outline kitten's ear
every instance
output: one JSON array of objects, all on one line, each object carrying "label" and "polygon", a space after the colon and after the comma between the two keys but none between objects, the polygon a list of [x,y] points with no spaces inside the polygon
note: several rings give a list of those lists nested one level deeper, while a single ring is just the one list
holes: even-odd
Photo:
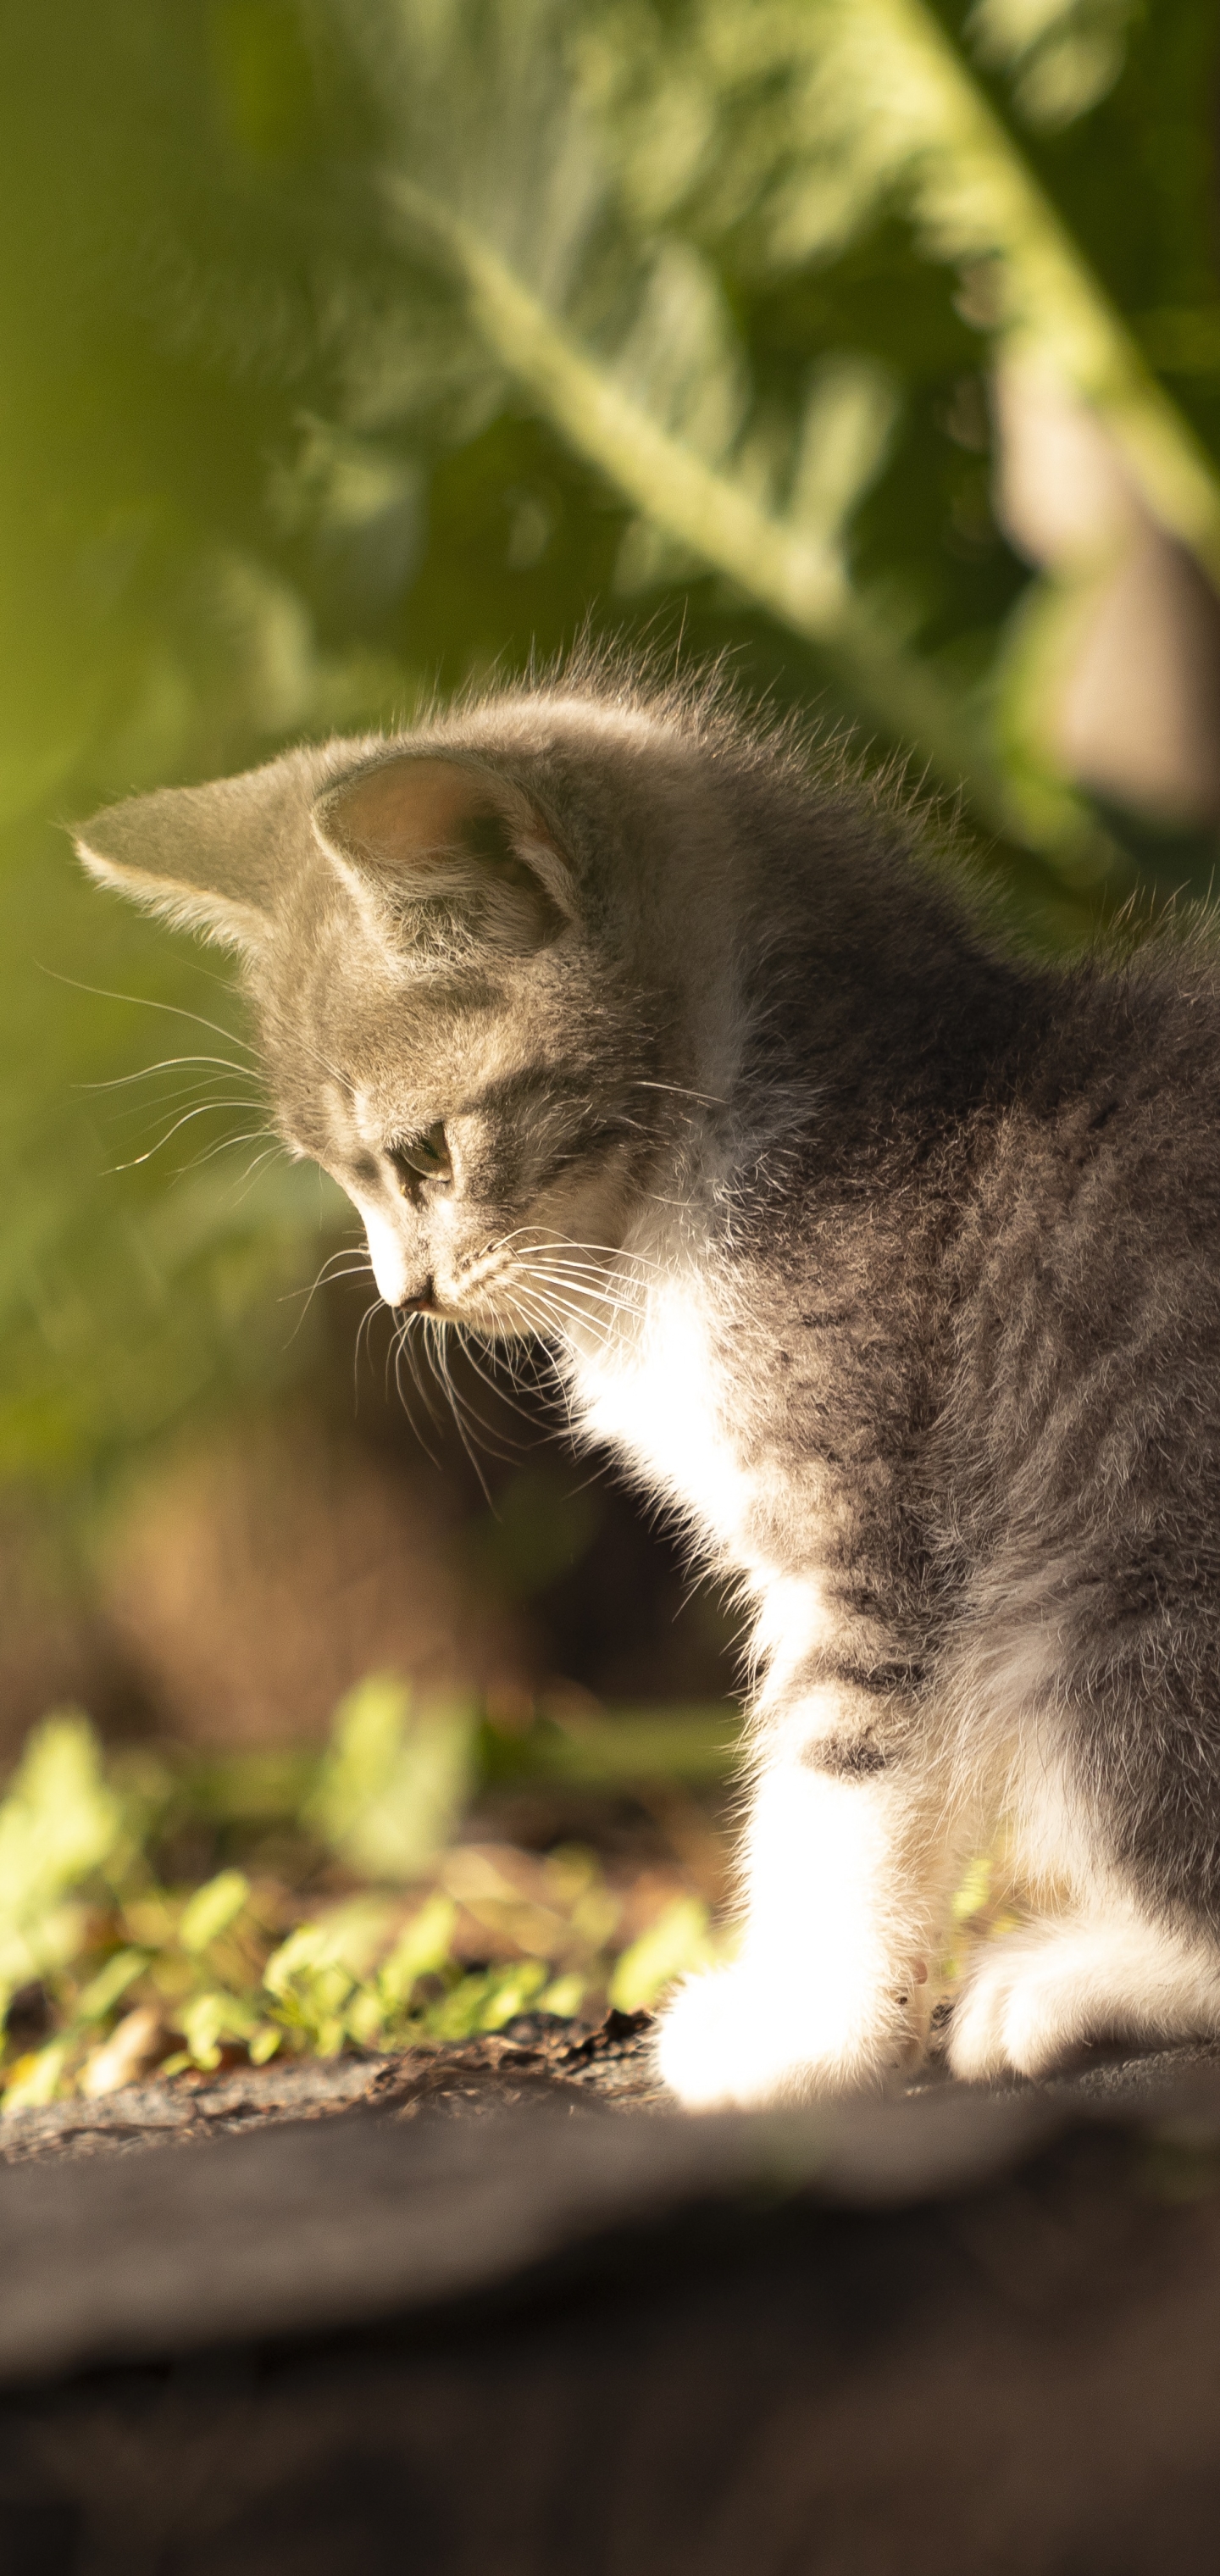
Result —
[{"label": "kitten's ear", "polygon": [[300,855],[310,801],[317,785],[317,767],[309,755],[291,754],[251,772],[196,787],[157,791],[104,810],[73,832],[79,857],[92,876],[175,925],[189,927],[221,946],[252,956],[265,941],[277,889]]},{"label": "kitten's ear", "polygon": [[522,791],[476,762],[408,752],[380,760],[327,790],[313,805],[314,830],[379,933],[397,943],[424,939],[442,914],[478,938],[508,954],[527,955],[551,944],[571,925],[575,910],[572,873],[551,832]]}]

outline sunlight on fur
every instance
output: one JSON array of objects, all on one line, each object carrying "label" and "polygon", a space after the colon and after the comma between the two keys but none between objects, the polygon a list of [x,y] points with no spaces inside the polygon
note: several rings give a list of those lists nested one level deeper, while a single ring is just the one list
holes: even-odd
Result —
[{"label": "sunlight on fur", "polygon": [[654,685],[648,671],[588,652],[555,676],[441,709],[412,733],[304,747],[245,777],[133,800],[82,828],[81,857],[100,881],[233,950],[253,1009],[275,1130],[334,1176],[363,1217],[379,1292],[400,1318],[397,1354],[410,1369],[460,1331],[491,1357],[546,1346],[578,1441],[605,1443],[739,1605],[749,1692],[736,1960],[679,1988],[662,2026],[661,2066],[688,2105],[798,2099],[905,2079],[937,2034],[969,1866],[1006,1816],[1011,1884],[1025,1888],[1028,1920],[976,1945],[944,2042],[959,2075],[1039,2074],[1093,2040],[1167,2038],[1220,2029],[1220,1572],[1214,1535],[1220,1430],[1220,981],[1210,926],[1181,921],[1134,952],[1056,966],[1010,952],[928,819],[894,788],[743,712],[717,679]]}]

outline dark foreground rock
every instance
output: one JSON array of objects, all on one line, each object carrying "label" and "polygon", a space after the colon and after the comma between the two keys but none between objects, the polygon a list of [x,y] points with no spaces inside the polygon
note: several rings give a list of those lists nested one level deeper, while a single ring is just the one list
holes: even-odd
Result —
[{"label": "dark foreground rock", "polygon": [[361,2068],[363,2097],[323,2116],[299,2097],[272,2114],[214,2110],[205,2136],[168,2124],[122,2153],[81,2153],[84,2132],[0,2172],[0,2563],[6,2576],[516,2576],[1009,2576],[1212,2576],[1220,2551],[1220,2068],[1210,2051],[1098,2065],[1052,2086],[988,2093],[935,2084],[906,2099],[793,2114],[686,2119],[644,2103],[623,2116],[645,2056],[630,2030],[602,2040],[620,2088],[548,2065],[547,2034],[525,2030],[479,2062]]}]

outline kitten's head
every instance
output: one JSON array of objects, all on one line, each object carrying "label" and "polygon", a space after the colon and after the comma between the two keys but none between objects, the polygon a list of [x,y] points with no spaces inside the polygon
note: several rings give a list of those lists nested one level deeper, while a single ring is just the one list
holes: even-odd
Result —
[{"label": "kitten's head", "polygon": [[345,1189],[364,1221],[378,1287],[389,1304],[466,1320],[483,1331],[557,1333],[564,1319],[594,1312],[612,1262],[673,1178],[704,1066],[697,1032],[711,970],[706,936],[716,874],[714,817],[698,833],[704,901],[692,908],[680,852],[690,844],[692,750],[630,715],[618,721],[574,701],[525,697],[416,734],[300,750],[242,777],[136,799],[98,815],[77,837],[84,865],[140,904],[239,952],[258,1019],[275,1120],[291,1150],[315,1158]]}]

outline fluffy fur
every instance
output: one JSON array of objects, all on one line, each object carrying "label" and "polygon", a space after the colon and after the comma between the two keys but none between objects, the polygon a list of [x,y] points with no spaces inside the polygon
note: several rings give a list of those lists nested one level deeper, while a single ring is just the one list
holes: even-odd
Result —
[{"label": "fluffy fur", "polygon": [[749,1610],[753,1660],[751,1798],[742,1851],[743,1933],[736,1965],[687,1982],[665,2014],[661,2064],[683,2101],[759,2103],[880,2081],[923,2048],[927,1977],[963,1861],[1004,1814],[1044,1919],[986,1951],[954,2018],[950,2050],[959,2073],[1038,2072],[1095,2036],[1220,2031],[1220,1587],[1216,1519],[1220,1402],[1220,989],[1204,936],[1059,970],[1003,954],[924,855],[909,813],[698,692],[653,696],[619,672],[587,670],[461,708],[405,736],[307,748],[243,779],[133,801],[83,829],[85,864],[150,907],[207,929],[242,955],[282,1134],[338,1178],[364,1218],[381,1295],[496,1335],[541,1334],[557,1353],[577,1422],[677,1513]]}]

